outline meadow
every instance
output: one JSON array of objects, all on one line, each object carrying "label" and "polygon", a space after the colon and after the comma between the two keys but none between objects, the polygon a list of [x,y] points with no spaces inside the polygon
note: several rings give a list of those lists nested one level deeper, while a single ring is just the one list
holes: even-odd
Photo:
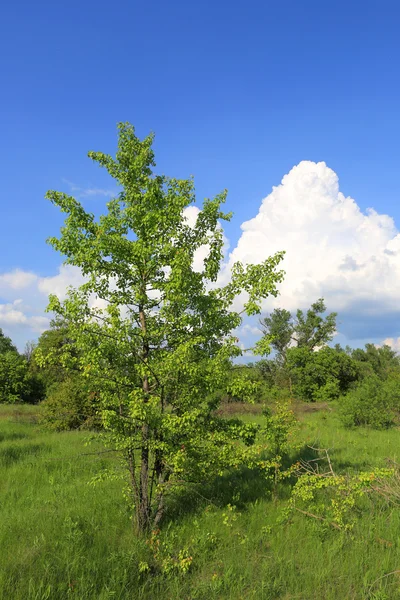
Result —
[{"label": "meadow", "polygon": [[[359,599],[394,600],[400,596],[400,510],[390,503],[369,499],[360,504],[352,532],[340,531],[299,513],[288,519],[282,518],[290,490],[290,482],[280,484],[277,496],[271,493],[271,487],[261,475],[245,470],[219,478],[212,485],[189,489],[171,505],[161,528],[148,539],[134,537],[119,479],[101,479],[102,471],[118,465],[115,454],[106,452],[96,440],[87,446],[88,433],[77,431],[58,433],[43,430],[37,423],[37,408],[29,405],[0,406],[0,598],[6,600],[61,600],[74,597],[80,600],[131,599],[261,599],[308,600]],[[303,446],[297,452],[307,458],[308,446],[327,448],[336,472],[356,472],[385,466],[387,459],[400,460],[400,438],[398,429],[379,431],[363,428],[345,429],[338,419],[334,406],[323,405],[313,412],[299,410],[300,427],[296,438]],[[262,414],[250,414],[242,410],[239,417],[263,423]]]}]

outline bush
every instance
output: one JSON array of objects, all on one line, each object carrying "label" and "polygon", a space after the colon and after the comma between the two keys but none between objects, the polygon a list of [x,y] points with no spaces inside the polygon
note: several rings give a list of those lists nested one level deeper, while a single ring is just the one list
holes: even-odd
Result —
[{"label": "bush", "polygon": [[393,378],[383,381],[376,375],[372,375],[362,381],[363,382],[340,399],[340,412],[342,420],[346,426],[354,426],[367,425],[379,429],[386,428],[395,424],[399,420],[400,400],[400,382],[399,378]]},{"label": "bush", "polygon": [[29,402],[34,403],[41,399],[42,388],[37,378],[30,374],[27,361],[15,351],[8,351],[4,353],[0,353],[0,403],[6,403],[11,404],[21,402]]},{"label": "bush", "polygon": [[232,368],[228,376],[228,380],[226,387],[222,396],[223,400],[230,402],[236,402],[253,403],[260,402],[265,394],[266,386],[258,370],[251,366],[247,366],[243,365]]},{"label": "bush", "polygon": [[59,383],[54,384],[49,390],[46,400],[41,405],[41,423],[50,428],[59,431],[82,428],[85,429],[96,429],[101,427],[100,418],[98,414],[98,394],[90,389],[86,379],[79,375],[71,375],[70,377]]},{"label": "bush", "polygon": [[287,350],[287,367],[293,378],[293,390],[296,397],[305,401],[320,402],[335,400],[342,394],[346,393],[354,382],[359,378],[359,369],[356,361],[342,351],[329,347],[325,347],[317,351],[297,347]]}]

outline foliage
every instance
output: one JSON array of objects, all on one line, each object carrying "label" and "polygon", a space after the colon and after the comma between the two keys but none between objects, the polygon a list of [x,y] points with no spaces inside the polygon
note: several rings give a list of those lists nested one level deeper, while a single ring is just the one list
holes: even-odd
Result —
[{"label": "foliage", "polygon": [[265,336],[270,336],[272,347],[277,351],[277,359],[280,364],[285,364],[287,351],[292,343],[297,347],[312,350],[316,349],[325,345],[332,340],[336,330],[336,321],[337,313],[331,313],[325,317],[320,316],[327,310],[323,299],[321,298],[310,307],[305,314],[300,308],[296,312],[295,319],[288,310],[277,308],[268,316],[261,320],[261,325]]},{"label": "foliage", "polygon": [[0,329],[0,354],[4,354],[9,352],[13,352],[18,354],[17,348],[15,346],[12,342],[11,339],[4,334],[1,328]]},{"label": "foliage", "polygon": [[399,421],[400,406],[400,378],[397,376],[382,381],[377,375],[373,374],[363,380],[359,386],[353,389],[340,399],[340,409],[342,420],[346,426],[352,426],[367,425],[377,428],[385,428],[391,426]]},{"label": "foliage", "polygon": [[98,394],[91,389],[88,380],[79,374],[74,374],[58,383],[53,384],[48,390],[45,401],[41,405],[41,416],[40,420],[46,427],[59,431],[75,429],[93,429],[100,428],[100,420],[98,414],[99,406]]},{"label": "foliage", "polygon": [[366,344],[365,349],[354,349],[351,354],[352,358],[358,362],[360,366],[360,371],[363,376],[367,377],[374,374],[383,380],[389,377],[394,373],[400,373],[400,359],[396,352],[387,345],[378,348],[373,344]]},{"label": "foliage", "polygon": [[329,347],[325,347],[317,351],[312,351],[305,347],[289,348],[287,355],[287,368],[292,377],[294,395],[299,398],[306,401],[330,401],[338,398],[341,394],[346,393],[359,376],[359,370],[356,362],[345,353]]},{"label": "foliage", "polygon": [[[254,437],[250,427],[216,417],[213,412],[216,407],[215,392],[224,384],[228,362],[241,353],[232,331],[240,325],[242,317],[231,308],[234,300],[241,292],[246,292],[245,313],[251,315],[259,313],[262,298],[277,294],[276,284],[283,279],[283,273],[275,271],[284,254],[277,254],[258,265],[234,264],[230,282],[224,287],[217,286],[223,247],[223,237],[219,222],[231,218],[220,210],[227,193],[205,202],[193,226],[188,221],[184,212],[195,200],[193,182],[153,174],[152,135],[140,141],[129,124],[120,124],[117,158],[98,152],[90,152],[89,156],[109,173],[121,187],[120,195],[107,204],[108,212],[97,220],[73,198],[63,193],[48,192],[47,197],[67,215],[60,237],[50,239],[52,246],[66,257],[66,262],[80,268],[87,282],[78,289],[70,290],[67,300],[63,304],[53,295],[48,308],[69,322],[78,353],[72,360],[101,392],[101,413],[109,444],[123,454],[128,468],[135,525],[141,531],[157,524],[163,515],[167,493],[188,481],[203,481],[242,461],[245,445],[240,440],[250,443]],[[200,249],[207,250],[202,269],[193,267],[194,255]],[[92,304],[93,296],[101,301],[105,309]]]},{"label": "foliage", "polygon": [[252,366],[238,365],[230,369],[228,375],[225,390],[229,401],[253,403],[260,401],[262,398],[265,387],[261,376],[258,370]]},{"label": "foliage", "polygon": [[328,473],[307,472],[301,475],[293,488],[288,510],[297,510],[307,516],[328,524],[339,530],[349,531],[353,529],[357,514],[356,510],[359,500],[367,494],[373,492],[375,481],[394,477],[394,469],[377,469],[370,472],[361,472],[354,475],[336,474],[332,471]]},{"label": "foliage", "polygon": [[10,403],[29,402],[34,403],[38,401],[42,393],[40,382],[29,372],[28,363],[24,357],[13,351],[9,351],[4,353],[0,354],[0,403]]}]

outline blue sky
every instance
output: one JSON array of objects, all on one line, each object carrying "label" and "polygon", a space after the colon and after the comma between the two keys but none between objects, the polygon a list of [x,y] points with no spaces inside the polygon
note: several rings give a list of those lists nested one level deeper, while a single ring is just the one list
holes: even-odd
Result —
[{"label": "blue sky", "polygon": [[[400,223],[400,116],[399,39],[400,7],[396,1],[333,2],[297,1],[203,2],[77,2],[59,3],[44,1],[37,3],[16,1],[3,3],[0,14],[1,134],[0,138],[1,194],[0,276],[8,276],[18,270],[43,278],[56,276],[61,259],[44,241],[58,232],[63,218],[43,197],[48,188],[75,192],[90,211],[99,212],[114,184],[86,156],[88,149],[115,152],[117,121],[132,121],[140,136],[154,130],[158,169],[172,176],[195,176],[199,199],[229,188],[228,206],[236,215],[225,231],[233,251],[241,235],[241,224],[257,216],[261,202],[300,161],[324,162],[339,178],[340,192],[353,198],[363,213],[369,206]],[[373,307],[368,308],[373,340],[400,335],[392,296],[385,310],[385,327],[379,329]],[[0,315],[0,325],[21,344],[38,333],[27,321],[5,318],[6,308]],[[3,278],[0,303],[27,305],[27,287],[11,285]],[[368,339],[367,320],[352,340]],[[338,302],[350,324],[353,305]],[[42,308],[39,300],[29,308],[38,316]],[[357,307],[365,301],[365,289],[357,299]],[[331,289],[333,309],[339,291]],[[329,290],[326,282],[316,292]]]}]

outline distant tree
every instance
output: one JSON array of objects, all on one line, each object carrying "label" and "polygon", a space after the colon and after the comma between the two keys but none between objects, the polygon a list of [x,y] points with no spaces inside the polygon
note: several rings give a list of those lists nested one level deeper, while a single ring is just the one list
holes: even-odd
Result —
[{"label": "distant tree", "polygon": [[299,309],[294,318],[288,310],[277,308],[271,314],[260,321],[264,335],[272,337],[271,345],[277,353],[277,359],[280,364],[284,364],[286,359],[286,353],[290,346],[304,347],[313,350],[327,344],[332,340],[336,330],[336,321],[337,313],[333,312],[325,317],[321,316],[327,310],[323,299],[321,298],[311,306],[311,308],[305,313]]},{"label": "distant tree", "polygon": [[100,421],[98,415],[98,408],[99,391],[92,384],[90,377],[84,376],[79,360],[79,353],[74,340],[69,323],[64,319],[56,318],[51,321],[51,327],[42,333],[32,354],[32,359],[30,365],[31,371],[39,378],[43,385],[45,398],[41,408],[41,424],[58,431],[81,428],[100,428]]},{"label": "distant tree", "polygon": [[271,314],[260,321],[264,335],[271,336],[272,340],[271,344],[277,355],[277,362],[280,364],[284,364],[286,357],[286,353],[293,338],[295,325],[291,314],[288,310],[277,308]]},{"label": "distant tree", "polygon": [[317,351],[312,351],[307,346],[290,348],[287,353],[287,368],[291,376],[294,395],[300,399],[307,401],[329,401],[337,398],[348,391],[352,384],[359,379],[359,370],[357,362],[344,352],[327,346]]},{"label": "distant tree", "polygon": [[50,322],[50,328],[44,331],[39,338],[31,357],[31,365],[32,371],[39,375],[47,390],[52,386],[62,382],[70,376],[71,372],[76,372],[80,370],[77,361],[78,351],[75,345],[68,322],[64,319],[57,317]]},{"label": "distant tree", "polygon": [[391,347],[387,345],[378,348],[372,343],[365,344],[365,349],[358,348],[353,350],[351,355],[353,359],[360,363],[361,370],[365,377],[374,374],[375,374],[381,379],[386,379],[394,372],[400,372],[400,359],[396,352]]},{"label": "distant tree", "polygon": [[[186,220],[185,211],[195,200],[193,181],[167,178],[153,173],[154,161],[151,136],[139,141],[130,124],[120,124],[117,158],[98,152],[92,152],[88,155],[108,172],[122,188],[118,197],[107,203],[108,212],[97,220],[73,198],[63,193],[49,192],[46,196],[68,216],[60,236],[49,241],[66,259],[67,263],[79,267],[88,280],[80,289],[71,290],[65,303],[51,296],[50,309],[69,321],[78,351],[77,364],[101,389],[101,409],[103,424],[109,435],[109,443],[123,455],[127,465],[136,527],[140,532],[156,525],[164,513],[166,494],[190,481],[204,481],[241,462],[245,447],[237,441],[254,442],[255,427],[239,422],[216,417],[214,411],[217,406],[213,393],[225,382],[227,361],[241,353],[233,332],[242,322],[240,314],[232,309],[232,303],[240,293],[248,293],[244,309],[248,315],[259,314],[261,300],[271,294],[277,295],[276,285],[284,276],[275,270],[284,255],[280,252],[258,265],[233,265],[231,282],[224,287],[216,286],[222,258],[223,236],[219,222],[231,218],[220,209],[226,193],[205,202],[193,226]],[[193,264],[195,251],[207,248],[203,269],[195,271]],[[103,299],[106,309],[95,308],[91,302],[93,296]],[[268,352],[267,342],[259,351]]]},{"label": "distant tree", "polygon": [[315,303],[311,307],[305,314],[301,310],[297,310],[293,338],[299,348],[304,347],[311,350],[322,347],[329,343],[333,338],[336,331],[336,322],[337,312],[329,313],[325,318],[321,316],[326,310],[325,301],[321,298]]},{"label": "distant tree", "polygon": [[12,343],[11,339],[4,334],[1,328],[0,329],[0,354],[3,354],[7,352],[11,352],[18,353],[16,346]]},{"label": "distant tree", "polygon": [[23,354],[29,365],[32,362],[34,351],[37,346],[37,342],[33,341],[30,341],[26,342]]},{"label": "distant tree", "polygon": [[[289,366],[287,362],[289,352],[292,348],[305,349],[308,353],[325,346],[331,341],[336,330],[336,321],[337,313],[330,313],[326,317],[322,316],[326,309],[324,301],[321,297],[306,313],[298,309],[294,318],[289,310],[277,308],[269,315],[260,321],[265,340],[270,339],[272,347],[276,352],[275,359],[263,361],[260,367],[266,379],[270,381],[275,394],[280,390],[287,389],[291,396],[293,392],[293,365]],[[297,356],[308,357],[307,352],[299,352]]]},{"label": "distant tree", "polygon": [[28,365],[25,359],[16,352],[12,351],[0,353],[0,403],[14,403],[27,401],[31,400],[32,384],[28,371]]}]

